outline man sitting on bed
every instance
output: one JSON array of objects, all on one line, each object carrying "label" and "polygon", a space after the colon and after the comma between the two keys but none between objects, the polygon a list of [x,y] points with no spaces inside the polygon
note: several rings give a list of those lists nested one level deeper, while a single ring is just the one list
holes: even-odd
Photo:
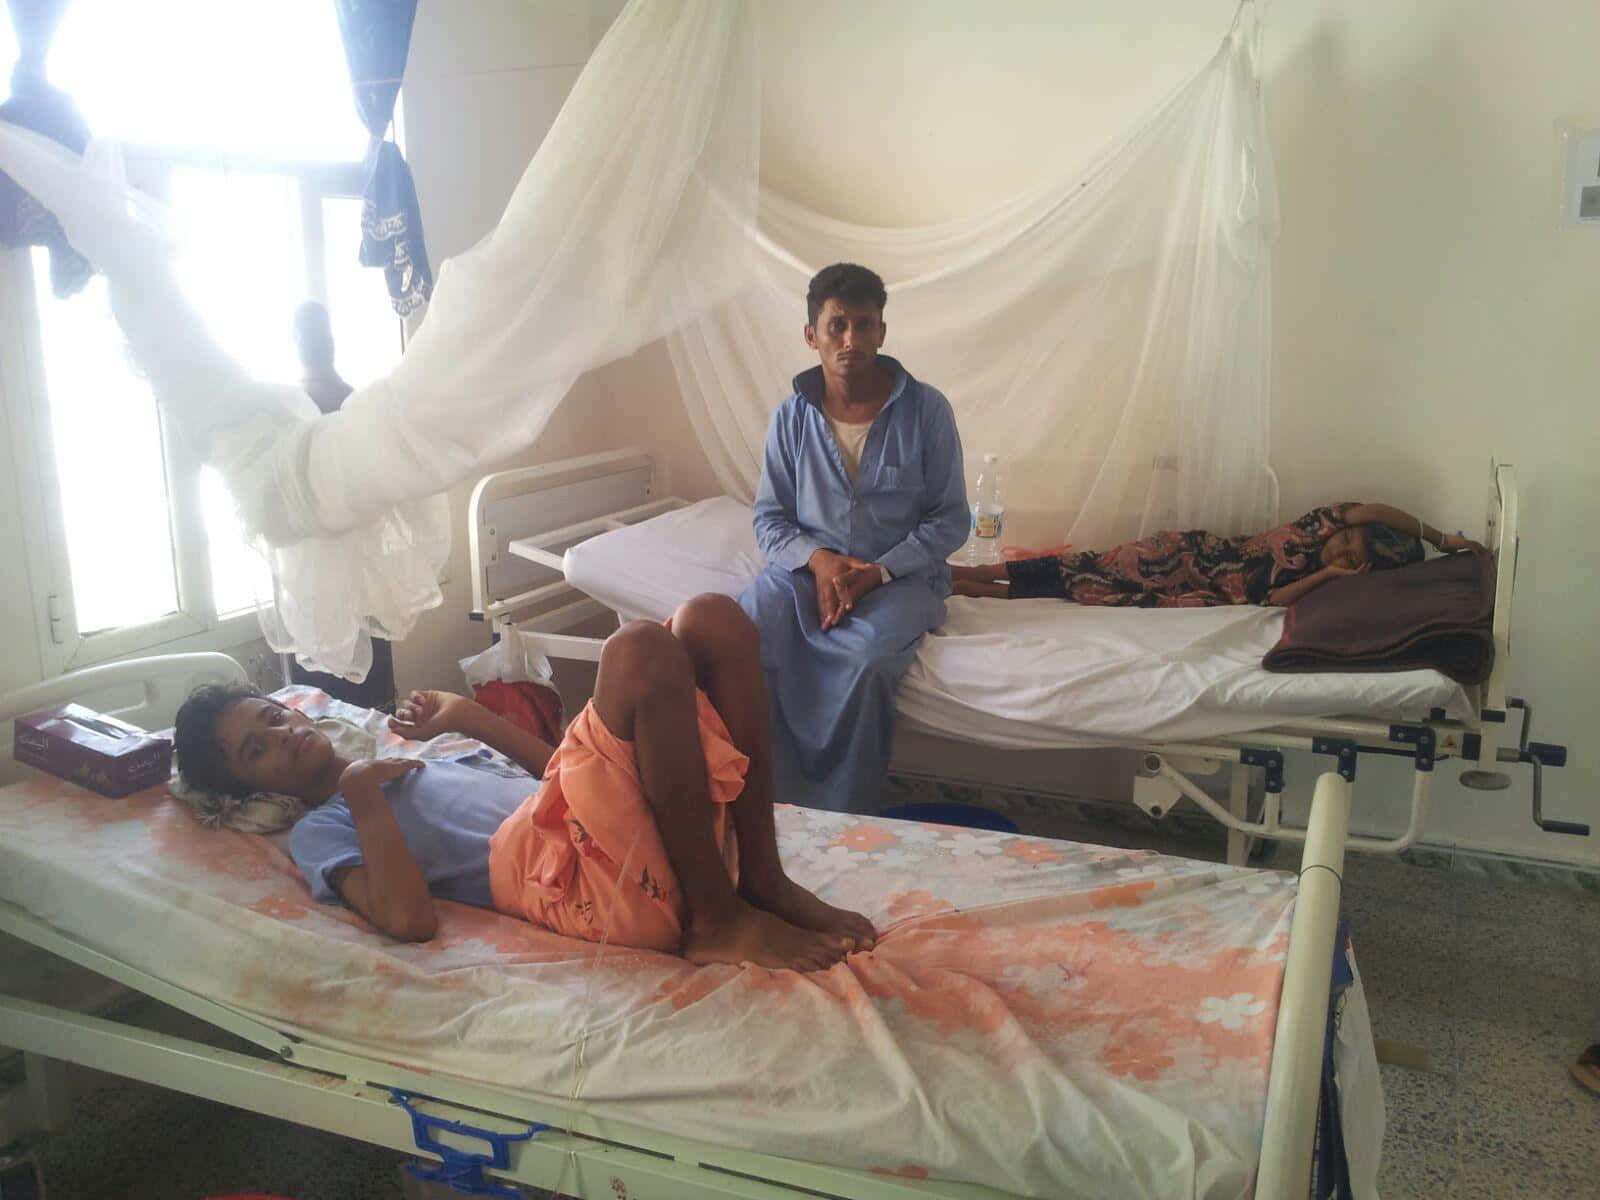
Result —
[{"label": "man sitting on bed", "polygon": [[894,693],[926,632],[942,622],[952,582],[946,558],[963,543],[969,528],[961,446],[950,404],[939,391],[915,379],[895,360],[877,353],[884,342],[886,293],[880,277],[863,267],[836,263],[810,281],[804,337],[821,362],[793,379],[793,394],[777,410],[769,428],[754,518],[755,534],[769,564],[739,599],[760,630],[762,660],[773,697],[777,792],[787,802],[837,810],[860,808],[880,791],[886,777],[894,716]]},{"label": "man sitting on bed", "polygon": [[463,697],[435,691],[414,692],[398,708],[390,728],[419,741],[452,732],[479,739],[544,781],[532,795],[526,774],[510,778],[463,762],[342,758],[307,718],[246,687],[211,685],[192,694],[178,714],[175,735],[180,770],[189,786],[212,791],[289,793],[315,806],[290,831],[290,851],[318,900],[342,900],[391,937],[422,941],[435,935],[435,897],[490,907],[570,936],[679,953],[694,963],[745,962],[804,970],[825,969],[853,950],[872,948],[876,934],[866,917],[829,906],[788,878],[779,860],[774,826],[769,715],[754,626],[727,596],[701,596],[683,605],[666,626],[635,621],[609,637],[602,652],[594,694],[556,749]]}]

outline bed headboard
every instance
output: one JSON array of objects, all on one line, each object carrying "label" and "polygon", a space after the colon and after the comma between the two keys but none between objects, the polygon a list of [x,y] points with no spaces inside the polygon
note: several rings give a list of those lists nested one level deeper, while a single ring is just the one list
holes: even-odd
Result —
[{"label": "bed headboard", "polygon": [[1505,675],[1509,657],[1513,596],[1519,546],[1519,504],[1517,487],[1512,465],[1492,462],[1485,545],[1495,556],[1496,570],[1493,628],[1495,658],[1490,677],[1484,687],[1482,707],[1503,711],[1505,706]]},{"label": "bed headboard", "polygon": [[29,769],[11,762],[12,723],[17,716],[69,701],[79,701],[150,731],[170,727],[179,706],[193,688],[205,682],[249,682],[246,670],[230,656],[213,652],[197,652],[131,659],[83,669],[0,695],[0,783],[9,783],[25,776]]},{"label": "bed headboard", "polygon": [[[597,514],[638,508],[657,497],[651,458],[636,448],[624,449],[487,475],[475,486],[469,503],[468,529],[474,619],[492,615],[496,606],[564,580],[558,569],[514,555],[508,548],[511,541],[547,533],[556,534],[549,548],[560,552],[560,533]],[[593,532],[574,532],[573,542]]]}]

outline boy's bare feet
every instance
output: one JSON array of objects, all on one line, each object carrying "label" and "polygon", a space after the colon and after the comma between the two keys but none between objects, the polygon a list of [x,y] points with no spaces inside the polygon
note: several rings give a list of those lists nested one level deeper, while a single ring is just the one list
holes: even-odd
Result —
[{"label": "boy's bare feet", "polygon": [[828,904],[784,875],[780,875],[772,883],[751,879],[743,882],[742,890],[745,897],[760,908],[800,927],[845,938],[849,942],[851,950],[871,950],[876,944],[876,930],[866,916]]},{"label": "boy's bare feet", "polygon": [[749,963],[774,969],[789,968],[801,971],[823,970],[840,961],[852,946],[848,939],[837,934],[801,928],[764,909],[737,899],[724,916],[695,918],[686,936],[682,957],[695,965]]}]

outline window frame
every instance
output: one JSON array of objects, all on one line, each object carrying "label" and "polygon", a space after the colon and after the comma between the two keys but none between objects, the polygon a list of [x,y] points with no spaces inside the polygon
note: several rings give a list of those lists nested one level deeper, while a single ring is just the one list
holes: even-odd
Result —
[{"label": "window frame", "polygon": [[[219,617],[212,594],[209,547],[201,495],[201,462],[174,431],[158,403],[178,609],[150,621],[83,634],[77,627],[60,481],[58,477],[42,337],[30,248],[0,249],[0,383],[19,490],[28,583],[42,668],[47,678],[93,664],[141,653],[225,649],[260,639],[255,611]],[[360,162],[318,163],[159,146],[123,146],[129,179],[162,200],[170,196],[170,172],[183,168],[293,176],[297,181],[307,297],[329,304],[322,202],[327,199],[360,197],[364,180]],[[397,336],[403,338],[403,324],[396,316]]]}]

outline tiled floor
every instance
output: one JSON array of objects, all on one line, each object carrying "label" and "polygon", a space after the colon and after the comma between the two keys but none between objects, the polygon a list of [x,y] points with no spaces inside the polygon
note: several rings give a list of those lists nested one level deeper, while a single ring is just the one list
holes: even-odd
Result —
[{"label": "tiled floor", "polygon": [[[1600,1040],[1600,891],[1491,881],[1456,870],[1425,868],[1370,856],[1352,856],[1346,867],[1345,904],[1377,1036],[1429,1052],[1425,1070],[1382,1066],[1388,1126],[1380,1183],[1383,1200],[1600,1198],[1600,1099],[1574,1084],[1565,1066],[1586,1044]],[[264,1186],[307,1200],[376,1200],[397,1195],[397,1154],[120,1080],[87,1101],[72,1129],[37,1143],[58,1195],[84,1200],[168,1200]],[[1224,845],[1215,825],[1152,827],[1137,813],[1116,823],[1087,822],[1058,803],[1034,797],[985,797],[1029,832],[1108,844],[1149,845],[1166,852],[1218,859]],[[899,784],[890,801],[971,800],[975,795]],[[189,1152],[201,1144],[212,1152],[199,1160]]]},{"label": "tiled floor", "polygon": [[1377,1036],[1428,1050],[1426,1070],[1382,1066],[1388,1121],[1380,1189],[1385,1200],[1444,1197],[1495,1199],[1600,1197],[1600,1099],[1574,1083],[1565,1066],[1586,1045],[1600,1040],[1600,891],[1490,881],[1450,870],[1422,868],[1367,856],[1352,856],[1346,867],[1345,906]]}]

